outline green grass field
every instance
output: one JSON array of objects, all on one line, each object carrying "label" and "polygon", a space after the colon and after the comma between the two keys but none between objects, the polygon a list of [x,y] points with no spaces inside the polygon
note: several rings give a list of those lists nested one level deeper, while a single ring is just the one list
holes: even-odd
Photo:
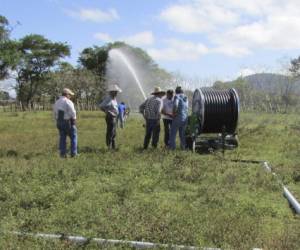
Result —
[{"label": "green grass field", "polygon": [[[267,172],[258,164],[231,162],[230,159],[263,160],[269,161],[274,170],[300,201],[300,118],[296,115],[262,114],[241,114],[238,132],[240,141],[239,149],[226,151],[224,160],[220,151],[215,154],[195,154],[178,150],[171,152],[164,149],[162,143],[163,131],[160,138],[161,145],[157,150],[141,151],[144,133],[143,122],[139,115],[132,115],[128,121],[124,130],[118,130],[117,141],[118,151],[108,151],[105,146],[105,126],[103,114],[99,112],[80,112],[78,122],[80,156],[77,158],[59,159],[57,148],[58,134],[50,112],[26,113],[7,113],[1,112],[0,119],[0,249],[95,249],[100,247],[93,244],[78,246],[66,241],[53,241],[21,237],[7,233],[12,231],[54,233],[111,239],[135,240],[171,244],[179,244],[203,247],[219,247],[223,249],[251,249],[256,246],[265,249],[300,249],[300,216],[294,214],[282,193],[282,189],[274,176]],[[128,249],[124,246],[116,246],[117,249]]]}]

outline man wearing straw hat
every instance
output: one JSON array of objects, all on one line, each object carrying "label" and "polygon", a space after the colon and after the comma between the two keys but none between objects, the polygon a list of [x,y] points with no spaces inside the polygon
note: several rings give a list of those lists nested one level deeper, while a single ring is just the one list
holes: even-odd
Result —
[{"label": "man wearing straw hat", "polygon": [[115,144],[116,131],[116,127],[118,112],[118,104],[116,98],[118,92],[120,93],[123,91],[115,84],[113,84],[109,86],[107,90],[109,94],[100,104],[99,106],[102,111],[106,113],[106,122],[107,126],[106,137],[106,144],[109,149],[115,149],[116,145]]},{"label": "man wearing straw hat", "polygon": [[158,87],[155,87],[154,92],[151,93],[152,96],[150,97],[143,103],[142,103],[139,108],[141,114],[142,113],[146,121],[146,131],[144,139],[144,149],[147,149],[150,142],[151,137],[152,139],[152,148],[156,148],[158,144],[160,131],[160,122],[162,107],[163,107],[162,98],[165,94],[166,93],[160,89],[162,88]]},{"label": "man wearing straw hat", "polygon": [[62,92],[62,96],[55,102],[54,107],[54,116],[56,120],[58,131],[59,129],[59,149],[61,158],[66,158],[67,154],[66,145],[66,139],[68,135],[70,137],[71,145],[71,157],[75,157],[77,154],[77,139],[76,116],[76,111],[73,103],[70,99],[74,94],[70,89],[64,88]]}]

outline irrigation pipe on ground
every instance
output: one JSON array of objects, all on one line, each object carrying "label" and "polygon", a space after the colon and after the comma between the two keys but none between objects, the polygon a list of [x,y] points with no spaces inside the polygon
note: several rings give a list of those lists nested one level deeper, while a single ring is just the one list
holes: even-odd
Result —
[{"label": "irrigation pipe on ground", "polygon": [[62,234],[55,234],[35,233],[37,234],[31,233],[15,232],[11,232],[11,234],[17,235],[23,237],[29,237],[49,239],[58,240],[65,240],[73,242],[79,244],[85,244],[93,242],[94,243],[101,245],[125,245],[139,249],[160,248],[174,249],[187,250],[222,250],[219,248],[200,248],[193,246],[176,245],[168,244],[163,244],[147,242],[135,241],[118,240],[110,239],[92,238],[88,238],[80,236],[69,236]]},{"label": "irrigation pipe on ground", "polygon": [[[283,188],[283,194],[286,198],[294,210],[297,214],[300,214],[300,204],[297,200],[293,195],[283,183],[276,173],[272,171],[272,167],[270,165],[267,161],[251,160],[246,160],[233,159],[227,161],[246,163],[258,164],[262,164],[262,167],[268,172],[275,176],[279,185]],[[222,159],[220,160],[227,160],[215,154],[214,155],[216,156],[220,158]],[[214,151],[210,152],[213,153],[214,153]]]},{"label": "irrigation pipe on ground", "polygon": [[288,189],[282,182],[278,176],[277,176],[275,172],[272,171],[272,167],[270,166],[268,162],[264,161],[266,162],[263,162],[263,166],[267,172],[269,172],[277,178],[278,183],[282,186],[283,190],[283,193],[285,197],[286,197],[290,204],[293,208],[297,214],[300,214],[300,205],[298,201],[297,200]]}]

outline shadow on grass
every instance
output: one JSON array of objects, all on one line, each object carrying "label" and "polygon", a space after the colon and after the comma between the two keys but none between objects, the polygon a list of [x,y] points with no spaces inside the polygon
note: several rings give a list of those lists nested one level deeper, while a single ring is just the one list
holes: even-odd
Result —
[{"label": "shadow on grass", "polygon": [[79,151],[80,154],[90,153],[99,154],[103,154],[109,151],[107,148],[99,148],[87,146],[83,146],[85,147],[80,147],[78,151]]},{"label": "shadow on grass", "polygon": [[16,150],[12,150],[11,149],[7,150],[0,150],[0,158],[9,157],[13,158],[14,157],[18,157],[18,152]]},{"label": "shadow on grass", "polygon": [[45,155],[47,155],[40,152],[36,153],[30,152],[32,153],[28,153],[24,155],[24,159],[29,160],[35,157],[37,157]]},{"label": "shadow on grass", "polygon": [[139,146],[134,146],[133,148],[133,152],[140,154],[146,153],[161,152],[161,153],[170,151],[169,149],[161,147],[154,148],[150,146],[149,145],[148,149],[144,149],[143,146],[137,145]]}]

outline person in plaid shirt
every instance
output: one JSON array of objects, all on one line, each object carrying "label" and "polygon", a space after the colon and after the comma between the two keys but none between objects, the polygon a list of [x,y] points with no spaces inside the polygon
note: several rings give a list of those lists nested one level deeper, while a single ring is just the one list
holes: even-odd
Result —
[{"label": "person in plaid shirt", "polygon": [[142,113],[146,121],[146,131],[144,141],[144,149],[147,149],[149,145],[151,137],[152,139],[152,148],[156,148],[159,140],[160,128],[160,123],[161,113],[163,105],[162,98],[165,94],[166,93],[160,89],[162,88],[159,87],[155,87],[154,92],[151,93],[152,96],[150,97],[144,102],[139,106],[140,113]]}]

